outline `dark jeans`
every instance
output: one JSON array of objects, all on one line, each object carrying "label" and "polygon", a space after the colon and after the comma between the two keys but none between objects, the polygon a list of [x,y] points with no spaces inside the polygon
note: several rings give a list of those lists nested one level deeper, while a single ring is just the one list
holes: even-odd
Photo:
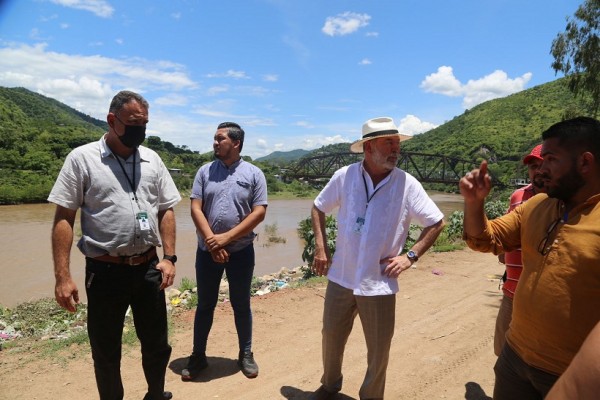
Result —
[{"label": "dark jeans", "polygon": [[121,350],[121,341],[125,316],[128,306],[131,306],[136,332],[141,344],[142,364],[148,387],[148,395],[153,398],[162,399],[166,369],[171,353],[171,347],[168,343],[168,332],[164,290],[158,290],[162,280],[161,272],[155,269],[158,257],[144,265],[130,266],[102,262],[86,258],[86,290],[88,301],[88,333],[90,340],[97,384],[101,400],[122,400],[124,393],[120,372]]},{"label": "dark jeans", "polygon": [[552,374],[526,364],[506,342],[494,368],[496,378],[493,397],[494,400],[543,400],[559,376]]},{"label": "dark jeans", "polygon": [[217,263],[213,261],[211,254],[198,248],[196,256],[196,275],[198,299],[198,303],[195,316],[193,353],[201,354],[206,352],[208,336],[212,326],[215,307],[218,301],[219,288],[223,274],[225,270],[229,286],[229,296],[234,313],[235,326],[237,331],[240,351],[250,351],[252,344],[252,316],[250,304],[250,290],[255,262],[255,255],[253,245],[251,244],[241,250],[231,254],[227,263]]}]

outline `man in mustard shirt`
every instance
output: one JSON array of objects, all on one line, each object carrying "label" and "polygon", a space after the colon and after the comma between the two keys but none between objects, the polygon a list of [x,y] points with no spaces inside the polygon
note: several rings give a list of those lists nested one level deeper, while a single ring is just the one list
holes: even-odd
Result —
[{"label": "man in mustard shirt", "polygon": [[536,196],[506,215],[491,221],[487,220],[484,213],[484,201],[491,188],[491,180],[487,172],[487,162],[482,162],[481,167],[466,174],[458,184],[465,201],[464,236],[469,246],[475,250],[497,254],[522,247],[523,270],[514,299],[513,318],[506,336],[507,341],[494,368],[496,376],[494,400],[515,399],[542,399],[565,370],[589,333],[600,319],[600,193],[600,121],[584,116],[556,123],[543,133],[542,164],[540,171],[547,188],[547,193]]}]

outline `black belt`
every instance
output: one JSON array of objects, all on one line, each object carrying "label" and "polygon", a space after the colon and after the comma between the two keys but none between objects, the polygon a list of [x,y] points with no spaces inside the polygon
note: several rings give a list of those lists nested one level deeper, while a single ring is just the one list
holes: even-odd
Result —
[{"label": "black belt", "polygon": [[112,256],[108,254],[92,258],[93,260],[110,263],[117,264],[123,264],[133,266],[147,263],[152,260],[156,256],[157,252],[154,246],[144,253],[139,255],[125,256]]}]

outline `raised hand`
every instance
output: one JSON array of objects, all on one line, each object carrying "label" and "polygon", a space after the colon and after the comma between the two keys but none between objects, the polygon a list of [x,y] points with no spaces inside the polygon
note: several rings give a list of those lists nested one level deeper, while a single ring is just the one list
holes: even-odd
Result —
[{"label": "raised hand", "polygon": [[491,178],[487,171],[487,161],[483,160],[479,169],[475,169],[465,175],[459,182],[459,188],[462,195],[466,201],[483,201],[489,193],[491,189]]}]

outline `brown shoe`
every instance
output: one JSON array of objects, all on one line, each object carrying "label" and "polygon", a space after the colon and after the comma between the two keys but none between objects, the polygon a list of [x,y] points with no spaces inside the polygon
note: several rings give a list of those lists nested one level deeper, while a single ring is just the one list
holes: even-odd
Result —
[{"label": "brown shoe", "polygon": [[320,386],[309,398],[311,400],[330,400],[334,399],[337,393],[338,392],[331,392],[327,390],[326,390],[324,386]]}]

